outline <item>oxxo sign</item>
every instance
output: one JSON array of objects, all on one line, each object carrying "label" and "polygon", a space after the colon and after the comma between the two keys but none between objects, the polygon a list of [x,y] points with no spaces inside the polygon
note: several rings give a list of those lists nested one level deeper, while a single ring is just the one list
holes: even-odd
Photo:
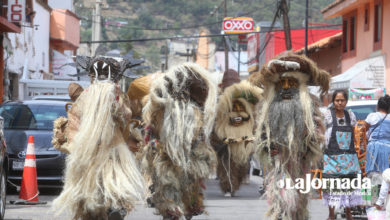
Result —
[{"label": "oxxo sign", "polygon": [[254,31],[254,22],[252,18],[242,17],[235,18],[227,17],[229,18],[225,18],[223,22],[223,29],[225,33],[246,33]]},{"label": "oxxo sign", "polygon": [[25,0],[8,0],[8,20],[11,22],[24,22],[25,20]]}]

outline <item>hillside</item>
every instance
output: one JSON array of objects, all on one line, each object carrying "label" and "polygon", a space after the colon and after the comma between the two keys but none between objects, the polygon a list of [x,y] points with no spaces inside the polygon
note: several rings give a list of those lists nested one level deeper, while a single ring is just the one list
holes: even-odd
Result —
[{"label": "hillside", "polygon": [[[214,34],[220,33],[221,27],[221,22],[224,17],[223,5],[219,5],[223,0],[134,0],[130,1],[112,0],[103,0],[102,12],[103,22],[103,39],[109,40],[164,37],[180,35],[192,35],[198,33],[201,28],[207,29]],[[273,0],[227,0],[227,17],[243,16],[252,17],[256,22],[265,21],[272,21],[276,8],[277,1]],[[101,51],[106,51],[119,47],[124,54],[133,48],[138,56],[146,58],[152,64],[158,68],[160,61],[160,47],[165,44],[165,41],[147,41],[149,42],[123,43],[112,43],[103,45]],[[91,40],[92,13],[95,1],[91,0],[75,0],[76,12],[82,19],[82,25],[81,36],[82,40]],[[305,0],[289,0],[289,16],[291,28],[302,28],[304,23],[305,9]],[[334,0],[311,0],[309,10],[309,23],[321,23],[326,22],[341,23],[336,19],[326,21],[322,18],[321,9],[332,2]],[[221,38],[214,38],[218,45],[220,45]],[[282,18],[277,19],[282,25]],[[211,15],[212,11],[216,12]]]}]

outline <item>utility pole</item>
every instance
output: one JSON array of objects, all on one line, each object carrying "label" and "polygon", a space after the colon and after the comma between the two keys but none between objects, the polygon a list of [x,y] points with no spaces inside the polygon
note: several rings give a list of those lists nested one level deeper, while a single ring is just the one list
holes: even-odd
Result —
[{"label": "utility pole", "polygon": [[290,25],[288,15],[288,9],[289,11],[286,0],[281,0],[280,5],[281,11],[283,15],[283,23],[285,36],[286,50],[291,50],[292,46],[291,44],[291,40]]},{"label": "utility pole", "polygon": [[[228,47],[226,41],[226,36],[223,36],[224,47],[225,55],[225,70],[226,72],[229,68],[228,57]],[[224,18],[228,17],[227,16],[227,4],[226,0],[224,0]]]},{"label": "utility pole", "polygon": [[304,51],[306,56],[307,56],[307,52],[308,36],[308,12],[309,2],[310,1],[306,0],[306,4],[305,17],[305,49]]},{"label": "utility pole", "polygon": [[168,70],[168,62],[169,48],[169,40],[167,40],[166,43],[165,58],[165,70]]},{"label": "utility pole", "polygon": [[[100,7],[102,3],[102,0],[96,0],[94,12],[93,16],[92,31],[92,41],[100,41],[101,39],[101,9]],[[91,45],[91,56],[95,56],[96,55],[96,51],[99,45],[98,43]]]},{"label": "utility pole", "polygon": [[239,40],[237,44],[238,50],[238,71],[237,71],[240,76],[240,54],[241,52],[240,47],[240,43]]}]

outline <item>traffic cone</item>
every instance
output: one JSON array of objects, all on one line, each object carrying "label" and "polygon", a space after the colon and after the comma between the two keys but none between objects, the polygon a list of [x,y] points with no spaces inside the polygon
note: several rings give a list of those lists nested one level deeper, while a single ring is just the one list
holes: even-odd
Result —
[{"label": "traffic cone", "polygon": [[34,136],[29,136],[26,155],[25,159],[21,189],[19,197],[21,199],[26,200],[26,202],[38,202],[38,192],[37,179],[36,164],[34,140]]}]

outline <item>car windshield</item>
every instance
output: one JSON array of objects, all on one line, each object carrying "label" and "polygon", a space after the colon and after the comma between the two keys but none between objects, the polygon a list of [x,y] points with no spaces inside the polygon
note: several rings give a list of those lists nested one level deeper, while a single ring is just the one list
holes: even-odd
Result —
[{"label": "car windshield", "polygon": [[60,106],[42,105],[35,105],[13,104],[5,105],[0,107],[0,114],[4,119],[4,129],[13,129],[36,130],[52,130],[54,120],[61,116],[66,116],[66,112],[64,107]]},{"label": "car windshield", "polygon": [[368,114],[376,111],[376,105],[358,105],[356,106],[347,106],[346,109],[350,109],[355,115],[358,121],[359,120],[364,120],[366,119]]}]

